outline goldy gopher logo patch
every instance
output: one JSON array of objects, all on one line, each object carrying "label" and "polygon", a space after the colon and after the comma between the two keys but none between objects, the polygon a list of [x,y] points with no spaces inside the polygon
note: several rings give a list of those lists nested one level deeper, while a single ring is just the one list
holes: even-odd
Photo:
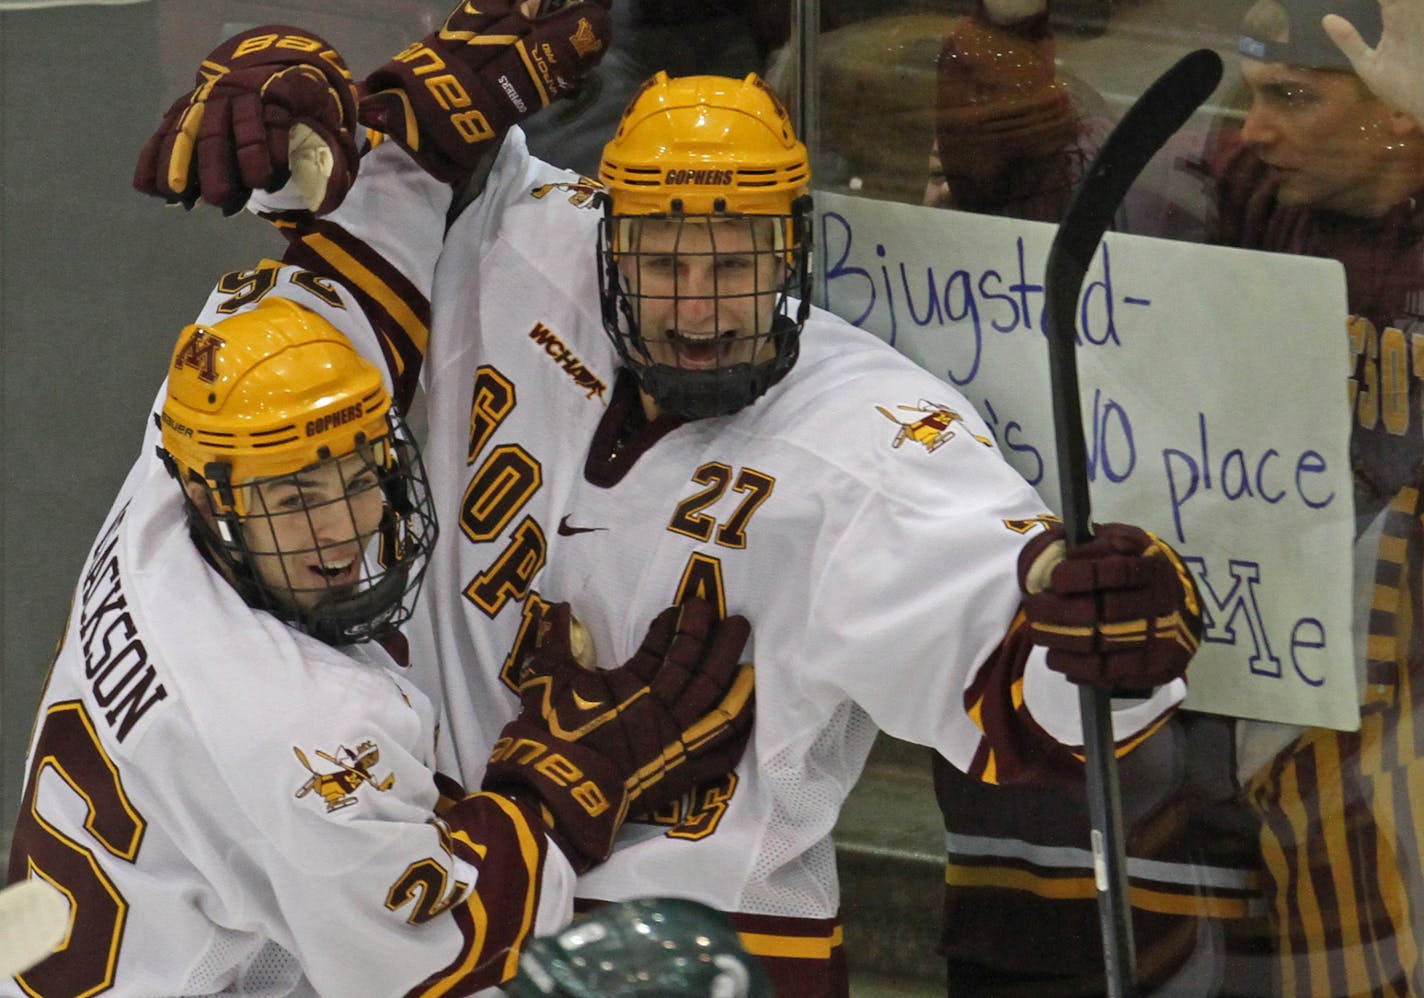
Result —
[{"label": "goldy gopher logo patch", "polygon": [[389,774],[378,781],[370,771],[380,759],[380,750],[373,741],[365,740],[354,749],[340,746],[334,755],[318,750],[314,754],[339,768],[334,772],[321,772],[314,768],[301,748],[294,746],[293,751],[302,765],[312,775],[295,793],[295,798],[301,798],[314,791],[324,799],[328,814],[359,803],[355,793],[363,783],[368,783],[381,793],[388,790],[394,785],[394,773]]},{"label": "goldy gopher logo patch", "polygon": [[581,176],[577,182],[560,182],[544,184],[536,187],[530,192],[533,198],[542,200],[556,190],[566,193],[570,204],[576,207],[592,207],[594,195],[603,189],[598,181]]},{"label": "goldy gopher logo patch", "polygon": [[[902,420],[884,406],[876,406],[876,410],[899,427],[891,447],[898,448],[907,440],[917,443],[932,453],[955,436],[952,424],[959,423],[964,426],[964,420],[958,412],[944,404],[921,399],[914,405],[897,405],[896,409],[923,415],[912,421]],[[986,446],[992,446],[992,440],[971,432],[974,439]]]}]

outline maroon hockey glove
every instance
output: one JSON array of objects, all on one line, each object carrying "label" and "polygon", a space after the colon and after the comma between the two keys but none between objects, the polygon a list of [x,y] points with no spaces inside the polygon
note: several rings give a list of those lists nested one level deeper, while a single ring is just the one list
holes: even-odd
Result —
[{"label": "maroon hockey glove", "polygon": [[574,657],[569,604],[554,604],[541,622],[539,644],[522,665],[520,681],[521,714],[503,729],[486,770],[484,789],[520,797],[532,794],[543,807],[550,833],[577,869],[584,870],[608,857],[620,825],[630,812],[649,813],[679,798],[701,780],[726,774],[739,760],[751,733],[754,711],[753,666],[738,661],[750,632],[746,619],[737,615],[719,622],[707,602],[694,600],[662,612],[653,622],[638,652],[625,665],[612,670],[584,669]]},{"label": "maroon hockey glove", "polygon": [[555,100],[575,93],[583,77],[602,57],[611,39],[609,0],[577,0],[563,5],[557,0],[482,0],[460,4],[440,29],[415,42],[369,76],[360,114],[362,122],[399,142],[432,176],[453,184],[474,170],[499,136]]},{"label": "maroon hockey glove", "polygon": [[1017,570],[1032,641],[1047,648],[1047,664],[1077,683],[1122,691],[1144,691],[1183,675],[1200,642],[1202,624],[1199,595],[1191,575],[1175,551],[1154,535],[1135,526],[1113,523],[1096,525],[1092,539],[1065,554],[1063,525],[1058,523],[1029,542],[1020,553]]},{"label": "maroon hockey glove", "polygon": [[338,54],[323,40],[298,28],[267,24],[235,35],[212,52],[199,67],[194,91],[175,102],[141,152],[133,180],[135,189],[191,208],[200,200],[221,207],[226,215],[240,210],[254,189],[275,191],[290,179],[289,147],[295,131],[324,173],[308,199],[308,206],[320,214],[334,209],[351,186],[358,168],[356,94],[350,75]]}]

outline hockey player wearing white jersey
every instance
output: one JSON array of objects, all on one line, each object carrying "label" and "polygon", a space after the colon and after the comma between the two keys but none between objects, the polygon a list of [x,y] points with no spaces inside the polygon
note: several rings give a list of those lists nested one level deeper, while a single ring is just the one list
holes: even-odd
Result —
[{"label": "hockey player wearing white jersey", "polygon": [[[679,798],[711,757],[717,773],[734,763],[750,723],[750,674],[737,664],[745,622],[717,625],[707,605],[663,613],[634,660],[617,670],[585,673],[553,638],[524,664],[524,677],[545,693],[505,729],[480,793],[436,777],[436,710],[410,679],[398,626],[409,616],[437,532],[419,452],[394,409],[384,376],[325,318],[282,297],[253,295],[251,287],[224,295],[178,338],[151,443],[160,452],[136,462],[85,561],[66,631],[42,697],[9,865],[10,882],[39,878],[59,888],[69,905],[69,930],[52,955],[0,985],[4,995],[466,995],[513,977],[523,942],[568,920],[575,873],[604,858],[627,810]],[[313,306],[336,314],[349,306],[332,289],[291,267],[261,272],[309,289]],[[574,697],[605,700],[596,718],[574,706]],[[347,322],[367,347],[377,349],[370,328]],[[648,735],[638,742],[619,730],[626,719]]]},{"label": "hockey player wearing white jersey", "polygon": [[[599,183],[530,158],[518,128],[474,130],[471,121],[511,121],[501,82],[527,83],[539,60],[505,58],[576,43],[589,2],[561,6],[559,29],[496,4],[459,7],[443,26],[370,76],[361,118],[390,135],[361,158],[344,159],[314,203],[325,207],[360,172],[337,211],[315,218],[286,189],[253,201],[289,238],[288,260],[351,286],[411,375],[419,367],[428,406],[427,456],[434,502],[452,524],[431,557],[432,598],[410,626],[412,646],[440,668],[420,681],[445,707],[450,745],[462,767],[478,766],[525,690],[513,663],[547,601],[573,600],[596,648],[616,658],[635,646],[650,610],[694,596],[756,622],[757,717],[751,747],[736,771],[624,826],[611,860],[579,878],[578,896],[590,903],[672,893],[730,912],[748,950],[762,957],[779,996],[846,994],[832,828],[878,730],[929,746],[982,780],[1081,779],[1077,682],[1133,689],[1144,695],[1115,701],[1114,728],[1122,747],[1154,728],[1184,696],[1182,675],[1200,637],[1200,611],[1191,577],[1168,546],[1133,526],[1109,525],[1062,561],[1059,528],[1034,490],[1004,462],[980,417],[956,391],[870,335],[808,305],[810,236],[808,159],[781,104],[760,79],[654,77],[636,97],[606,150]],[[180,143],[174,116],[152,138],[135,177],[138,189],[177,200],[232,204],[285,183],[287,162],[247,170],[234,151],[264,133],[260,114],[243,119],[200,86],[191,99],[218,123],[195,153]],[[498,149],[482,193],[445,228],[451,190]],[[592,586],[593,579],[622,581],[617,592]],[[295,116],[323,114],[319,99]]]}]

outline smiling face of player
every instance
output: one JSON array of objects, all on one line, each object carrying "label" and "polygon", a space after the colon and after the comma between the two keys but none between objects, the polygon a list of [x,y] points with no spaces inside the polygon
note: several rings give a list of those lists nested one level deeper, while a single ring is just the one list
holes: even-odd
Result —
[{"label": "smiling face of player", "polygon": [[255,578],[272,596],[297,609],[309,610],[328,598],[349,596],[357,589],[362,577],[364,552],[379,526],[386,506],[379,475],[369,458],[360,452],[324,461],[292,474],[247,484],[247,516],[241,525],[247,558]]},{"label": "smiling face of player", "polygon": [[687,371],[714,371],[741,364],[763,363],[775,355],[776,345],[771,332],[773,315],[785,283],[785,261],[776,247],[775,220],[694,216],[684,219],[653,219],[629,221],[631,251],[620,256],[619,268],[635,310],[637,328],[650,364]]},{"label": "smiling face of player", "polygon": [[1242,126],[1242,138],[1270,169],[1278,200],[1286,206],[1306,206],[1361,217],[1377,217],[1424,186],[1419,155],[1419,125],[1372,95],[1357,76],[1348,72],[1305,68],[1245,59],[1240,70],[1251,95],[1250,109]]}]

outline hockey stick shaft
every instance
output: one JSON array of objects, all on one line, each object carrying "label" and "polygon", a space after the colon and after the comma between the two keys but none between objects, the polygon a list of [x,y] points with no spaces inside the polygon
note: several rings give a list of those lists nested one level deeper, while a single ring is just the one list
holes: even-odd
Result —
[{"label": "hockey stick shaft", "polygon": [[[1067,547],[1072,548],[1091,537],[1088,467],[1075,356],[1078,304],[1082,284],[1097,248],[1132,183],[1152,157],[1210,95],[1221,79],[1222,60],[1211,50],[1200,49],[1182,58],[1143,93],[1112,131],[1089,168],[1051,244],[1045,275],[1045,333],[1049,346],[1050,376],[1063,516]],[[1136,991],[1135,957],[1127,883],[1120,799],[1109,692],[1085,685],[1080,687],[1087,795],[1092,826],[1092,844],[1108,994],[1113,998],[1130,998]]]}]

